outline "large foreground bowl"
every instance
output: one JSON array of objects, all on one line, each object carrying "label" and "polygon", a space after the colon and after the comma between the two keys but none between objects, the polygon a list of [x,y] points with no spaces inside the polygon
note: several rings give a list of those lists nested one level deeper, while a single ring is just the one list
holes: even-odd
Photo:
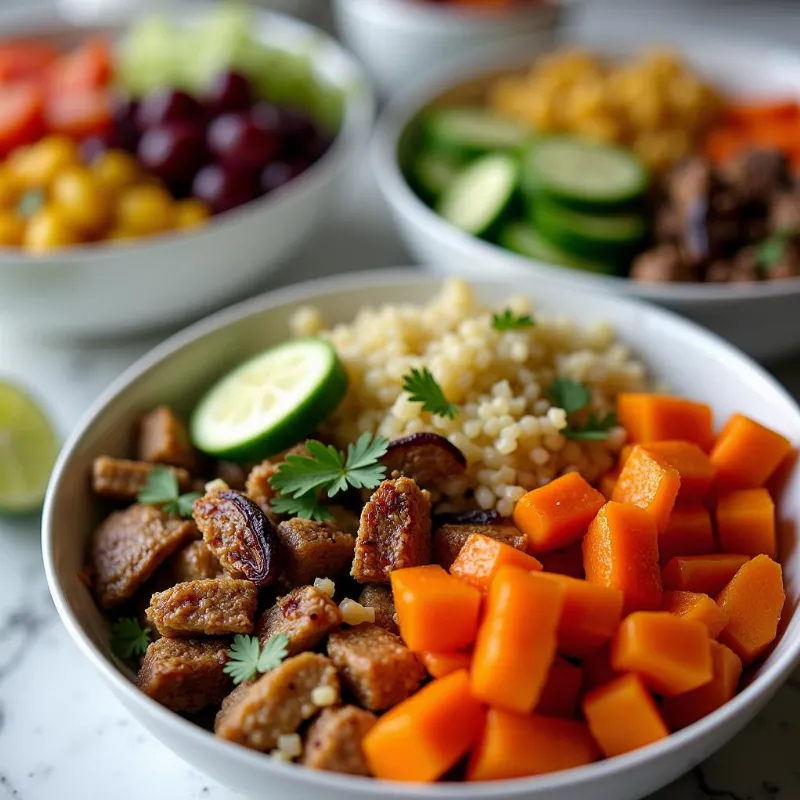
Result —
[{"label": "large foreground bowl", "polygon": [[[722,709],[666,740],[621,757],[553,775],[482,785],[439,785],[421,788],[311,771],[298,766],[281,765],[265,756],[219,739],[141,694],[131,683],[132,674],[112,657],[108,644],[108,625],[79,576],[87,539],[98,518],[87,480],[93,458],[101,454],[126,455],[132,427],[141,414],[164,402],[186,412],[206,386],[235,363],[288,337],[288,318],[300,304],[314,303],[331,323],[348,321],[364,305],[380,303],[424,303],[438,290],[440,281],[413,273],[384,271],[309,283],[260,297],[209,318],[171,339],[133,366],[101,397],[68,442],[56,466],[47,495],[43,521],[43,553],[50,589],[60,616],[82,652],[128,710],[155,736],[192,765],[247,797],[289,800],[435,800],[480,800],[518,798],[546,800],[634,800],[676,778],[712,753],[752,719],[787,677],[800,656],[800,616],[795,612],[800,591],[800,555],[789,532],[800,523],[800,471],[789,474],[778,502],[787,599],[780,639],[747,687]],[[676,392],[712,404],[718,424],[736,410],[762,420],[796,442],[800,441],[800,409],[771,376],[723,341],[679,317],[633,300],[602,296],[544,282],[531,290],[536,306],[588,323],[607,319],[660,378],[666,380]],[[522,287],[510,280],[475,281],[475,289],[483,302],[501,305]]]},{"label": "large foreground bowl", "polygon": [[[438,103],[480,103],[492,79],[530,65],[543,49],[534,47],[498,51],[474,61],[471,67],[440,71],[396,98],[384,112],[373,139],[372,160],[377,180],[405,243],[420,263],[429,264],[438,272],[479,278],[490,275],[533,284],[544,277],[590,291],[629,295],[655,302],[702,323],[759,360],[775,360],[800,350],[800,325],[796,324],[800,300],[800,277],[782,281],[739,284],[641,283],[625,278],[588,273],[529,259],[461,231],[438,216],[414,193],[403,172],[414,148],[414,123],[423,111]],[[655,33],[654,41],[674,49],[697,71],[730,96],[800,98],[800,54],[766,45],[717,37],[716,33],[701,37],[673,31]],[[610,59],[630,59],[649,45],[630,35],[593,35],[580,37],[572,41]]]},{"label": "large foreground bowl", "polygon": [[[70,248],[37,257],[10,250],[0,250],[0,320],[22,330],[45,336],[119,334],[160,326],[177,326],[246,295],[249,289],[265,279],[316,230],[321,219],[337,201],[344,169],[367,142],[374,113],[372,94],[362,68],[339,44],[316,28],[287,16],[253,9],[254,23],[260,40],[292,53],[312,53],[318,78],[345,93],[344,114],[339,133],[330,149],[302,175],[274,193],[215,217],[198,232],[161,235],[125,243],[100,244]],[[41,37],[66,47],[99,30],[120,36],[138,11],[133,4],[76,27],[51,13],[24,9],[0,16],[0,32],[3,37]],[[189,2],[169,11],[180,24],[190,26],[206,14],[211,7]]]}]

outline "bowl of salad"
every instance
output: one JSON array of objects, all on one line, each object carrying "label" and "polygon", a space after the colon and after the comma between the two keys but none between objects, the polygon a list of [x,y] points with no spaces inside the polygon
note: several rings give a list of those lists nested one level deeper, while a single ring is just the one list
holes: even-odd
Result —
[{"label": "bowl of salad", "polygon": [[[702,43],[687,36],[668,48],[641,45],[628,39],[588,38],[531,59],[529,50],[517,56],[502,52],[468,73],[461,69],[433,78],[395,101],[385,113],[374,141],[374,161],[380,184],[408,245],[421,261],[442,270],[482,276],[489,267],[522,280],[546,275],[595,290],[627,293],[665,305],[703,323],[758,358],[775,359],[798,350],[800,338],[791,320],[800,285],[800,226],[796,155],[800,62],[793,54],[751,43],[703,39]],[[741,53],[748,53],[752,68],[741,70]]]},{"label": "bowl of salad", "polygon": [[306,239],[339,189],[340,177],[353,152],[363,145],[372,121],[372,95],[360,67],[336,42],[308,24],[271,12],[189,4],[161,15],[138,17],[128,11],[77,25],[25,11],[8,15],[0,48],[0,94],[5,100],[0,130],[0,276],[4,286],[0,307],[4,320],[28,331],[54,335],[126,333],[155,326],[170,326],[234,298],[269,274]]},{"label": "bowl of salad", "polygon": [[246,797],[330,798],[518,798],[639,800],[701,761],[748,723],[788,676],[800,657],[797,616],[800,409],[772,377],[717,336],[652,305],[542,280],[529,290],[510,279],[444,280],[410,271],[384,271],[293,286],[226,310],[170,339],[127,371],[97,402],[63,449],[48,490],[43,519],[44,562],[55,606],[82,652],[133,716],[181,757]]}]

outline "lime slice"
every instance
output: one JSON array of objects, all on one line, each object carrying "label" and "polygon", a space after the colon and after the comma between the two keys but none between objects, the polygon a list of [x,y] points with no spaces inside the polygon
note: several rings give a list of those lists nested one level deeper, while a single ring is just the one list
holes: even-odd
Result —
[{"label": "lime slice", "polygon": [[228,460],[251,461],[265,458],[291,446],[313,434],[318,425],[332,413],[341,401],[347,389],[347,374],[332,345],[321,339],[308,338],[286,342],[249,359],[218,381],[199,402],[190,421],[191,436],[196,447],[206,453]]},{"label": "lime slice", "polygon": [[41,506],[51,471],[58,452],[58,441],[54,430],[46,416],[34,400],[19,388],[9,383],[0,381],[0,513],[23,513],[35,511]]}]

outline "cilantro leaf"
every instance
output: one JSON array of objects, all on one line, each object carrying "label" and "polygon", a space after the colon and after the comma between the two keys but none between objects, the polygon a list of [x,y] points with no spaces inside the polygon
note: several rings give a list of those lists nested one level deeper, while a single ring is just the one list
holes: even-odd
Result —
[{"label": "cilantro leaf", "polygon": [[587,407],[591,401],[591,393],[589,389],[580,383],[567,378],[556,378],[546,391],[555,405],[570,414],[581,410]]},{"label": "cilantro leaf", "polygon": [[[351,486],[355,488],[374,488],[384,479],[386,472],[386,465],[379,464],[378,460],[388,451],[389,443],[385,438],[377,436],[373,437],[368,433],[363,433],[355,443],[348,444],[346,462],[347,478]],[[329,491],[329,497],[334,495]]]},{"label": "cilantro leaf", "polygon": [[194,501],[202,494],[195,492],[180,495],[178,481],[173,471],[163,466],[157,466],[149,474],[145,485],[137,497],[138,502],[147,505],[160,506],[165,513],[191,518]]},{"label": "cilantro leaf", "polygon": [[499,331],[505,331],[531,327],[535,326],[535,321],[531,315],[515,315],[511,309],[506,309],[500,314],[494,313],[492,323],[493,328]]},{"label": "cilantro leaf", "polygon": [[289,640],[286,634],[281,633],[270,638],[262,650],[258,637],[238,634],[234,636],[233,643],[227,652],[228,660],[223,669],[226,674],[230,675],[236,685],[251,680],[258,673],[265,673],[280,665],[288,654],[287,647]]},{"label": "cilantro leaf", "polygon": [[617,416],[615,412],[611,411],[601,418],[592,411],[588,416],[586,423],[581,427],[577,427],[569,426],[560,432],[567,438],[575,440],[592,441],[604,441],[608,436],[608,431],[617,425]]},{"label": "cilantro leaf", "polygon": [[788,227],[777,231],[759,243],[756,247],[755,253],[757,266],[768,273],[771,270],[785,257],[787,244],[798,232],[792,227]]},{"label": "cilantro leaf", "polygon": [[187,518],[192,517],[194,501],[202,497],[202,493],[198,492],[191,492],[180,496],[177,501],[177,514],[183,517]]},{"label": "cilantro leaf", "polygon": [[142,628],[137,620],[131,617],[119,619],[111,625],[110,636],[110,647],[115,656],[126,661],[136,655],[141,655],[146,651],[150,641],[151,628]]},{"label": "cilantro leaf", "polygon": [[413,367],[411,372],[403,378],[403,390],[409,394],[412,402],[422,402],[422,409],[436,415],[454,419],[458,410],[457,406],[448,401],[438,383],[426,366],[422,370]]},{"label": "cilantro leaf", "polygon": [[290,497],[278,496],[271,501],[271,508],[275,513],[288,515],[292,517],[299,517],[316,521],[333,521],[335,517],[322,504],[318,495],[311,495],[307,494],[299,497]]}]

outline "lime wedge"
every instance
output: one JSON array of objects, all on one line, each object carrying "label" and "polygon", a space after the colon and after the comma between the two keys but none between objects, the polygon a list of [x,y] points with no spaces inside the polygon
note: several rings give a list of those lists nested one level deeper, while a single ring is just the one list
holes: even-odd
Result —
[{"label": "lime wedge", "polygon": [[36,402],[20,388],[0,380],[0,513],[17,514],[35,511],[41,506],[51,471],[59,449],[58,440],[52,425]]}]

